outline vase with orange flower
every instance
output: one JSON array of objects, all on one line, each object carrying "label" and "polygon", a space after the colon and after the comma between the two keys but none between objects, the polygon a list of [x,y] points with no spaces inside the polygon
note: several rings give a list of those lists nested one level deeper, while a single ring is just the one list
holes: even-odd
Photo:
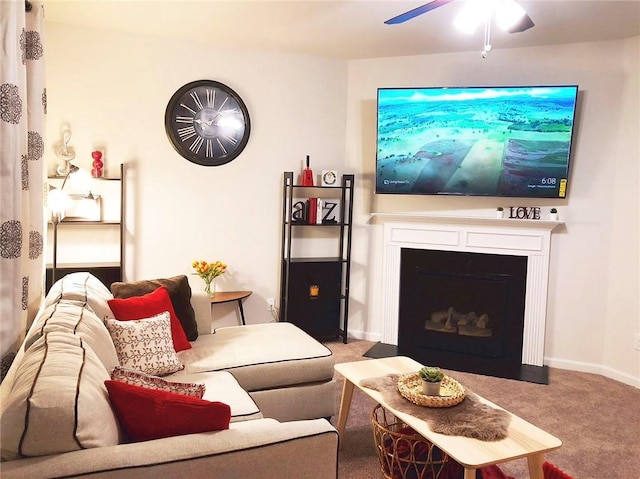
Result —
[{"label": "vase with orange flower", "polygon": [[228,266],[220,261],[208,262],[201,260],[199,261],[193,261],[192,266],[195,270],[194,274],[195,274],[202,278],[205,283],[205,291],[212,299],[215,295],[215,278],[225,273]]}]

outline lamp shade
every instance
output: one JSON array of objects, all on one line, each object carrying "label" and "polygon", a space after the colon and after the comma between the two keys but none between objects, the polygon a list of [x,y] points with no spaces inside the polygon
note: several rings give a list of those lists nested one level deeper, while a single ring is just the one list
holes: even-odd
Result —
[{"label": "lamp shade", "polygon": [[63,217],[66,210],[70,207],[71,203],[71,198],[65,192],[57,188],[53,188],[49,190],[47,197],[48,206],[51,213],[55,218],[59,220]]}]

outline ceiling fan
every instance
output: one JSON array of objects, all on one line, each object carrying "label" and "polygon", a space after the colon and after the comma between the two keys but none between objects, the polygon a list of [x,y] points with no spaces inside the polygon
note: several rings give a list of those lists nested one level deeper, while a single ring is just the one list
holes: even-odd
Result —
[{"label": "ceiling fan", "polygon": [[[490,36],[491,20],[495,17],[496,22],[502,29],[511,33],[524,32],[535,25],[524,9],[514,0],[468,0],[454,20],[454,24],[457,28],[466,33],[473,33],[481,23],[485,23],[485,38],[483,58],[486,58],[487,54],[491,49]],[[383,22],[390,25],[403,23],[418,16],[450,3],[455,0],[432,0],[431,2],[415,8]]]}]

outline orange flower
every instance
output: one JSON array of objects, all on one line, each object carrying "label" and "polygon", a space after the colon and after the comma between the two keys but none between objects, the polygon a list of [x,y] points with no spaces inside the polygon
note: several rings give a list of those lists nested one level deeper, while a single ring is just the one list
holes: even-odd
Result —
[{"label": "orange flower", "polygon": [[227,265],[218,260],[212,263],[209,263],[203,260],[197,261],[197,260],[192,262],[192,266],[195,270],[195,274],[201,277],[205,282],[205,283],[209,284],[217,277],[225,273],[227,269]]}]

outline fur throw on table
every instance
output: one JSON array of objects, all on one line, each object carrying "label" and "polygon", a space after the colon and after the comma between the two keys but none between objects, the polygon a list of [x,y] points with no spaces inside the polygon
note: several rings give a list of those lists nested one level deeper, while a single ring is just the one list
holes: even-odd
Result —
[{"label": "fur throw on table", "polygon": [[390,374],[385,376],[363,380],[359,384],[364,387],[378,391],[382,394],[387,405],[394,409],[417,417],[427,422],[432,431],[448,435],[455,435],[473,438],[485,441],[496,441],[506,438],[511,416],[506,411],[492,407],[479,401],[476,395],[467,389],[465,399],[458,405],[446,408],[433,408],[417,405],[404,398],[398,391],[397,385],[400,375]]}]

